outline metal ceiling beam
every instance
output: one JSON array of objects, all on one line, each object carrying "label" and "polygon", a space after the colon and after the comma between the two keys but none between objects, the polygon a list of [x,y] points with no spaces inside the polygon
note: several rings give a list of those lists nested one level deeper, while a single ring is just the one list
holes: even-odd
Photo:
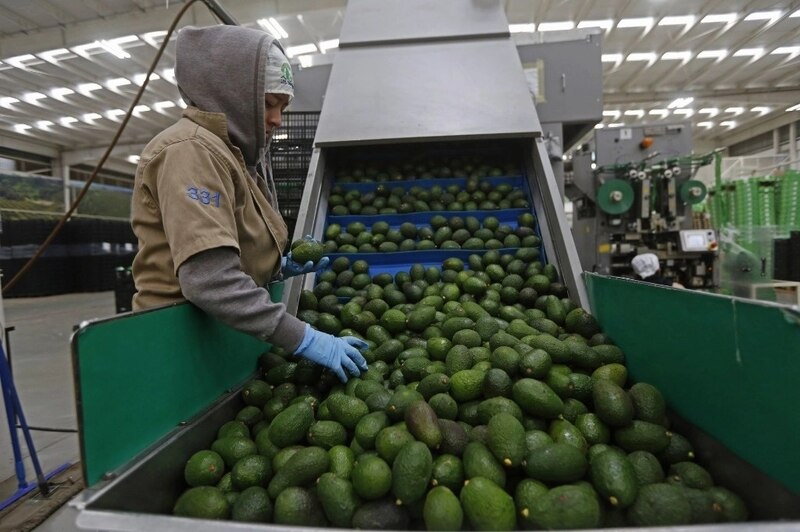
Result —
[{"label": "metal ceiling beam", "polygon": [[[800,90],[796,87],[787,87],[769,88],[728,89],[693,89],[682,91],[680,95],[691,96],[697,99],[706,99],[731,98],[747,99],[759,96],[766,98],[776,94],[787,95],[786,97],[800,97]],[[646,92],[627,92],[623,93],[609,92],[604,92],[604,104],[657,103],[667,101],[675,96],[675,91],[650,91]]]},{"label": "metal ceiling beam", "polygon": [[0,16],[9,20],[21,28],[20,32],[28,32],[36,29],[37,25],[35,22],[25,17],[2,5],[0,5]]},{"label": "metal ceiling beam", "polygon": [[746,128],[737,128],[721,135],[716,135],[709,137],[727,146],[741,142],[797,121],[800,116],[800,113],[780,112],[752,121]]},{"label": "metal ceiling beam", "polygon": [[11,149],[52,158],[56,158],[59,154],[59,150],[57,146],[51,143],[41,142],[34,141],[22,135],[4,131],[0,131],[0,146]]},{"label": "metal ceiling beam", "polygon": [[67,24],[75,21],[75,16],[60,8],[53,3],[46,0],[35,0],[36,6],[44,12],[45,12],[59,25]]},{"label": "metal ceiling beam", "polygon": [[[98,161],[106,151],[107,147],[94,147],[72,150],[66,150],[61,153],[65,164],[73,165],[80,164],[86,164],[91,161]],[[117,144],[112,152],[112,155],[126,154],[140,154],[146,144],[142,143],[127,143],[125,144]]]}]

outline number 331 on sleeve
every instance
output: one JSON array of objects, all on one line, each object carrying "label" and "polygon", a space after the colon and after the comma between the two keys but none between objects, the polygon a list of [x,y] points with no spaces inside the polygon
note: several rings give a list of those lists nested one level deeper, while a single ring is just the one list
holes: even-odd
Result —
[{"label": "number 331 on sleeve", "polygon": [[220,192],[210,192],[205,189],[200,189],[190,185],[187,189],[187,197],[191,200],[197,201],[204,205],[210,205],[219,208],[220,206]]}]

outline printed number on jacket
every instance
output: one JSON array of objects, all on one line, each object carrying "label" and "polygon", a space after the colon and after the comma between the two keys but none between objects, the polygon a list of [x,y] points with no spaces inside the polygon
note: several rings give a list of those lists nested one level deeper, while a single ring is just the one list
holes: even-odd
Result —
[{"label": "printed number on jacket", "polygon": [[200,189],[190,185],[187,189],[187,196],[191,199],[199,202],[204,205],[212,205],[216,207],[220,207],[220,192],[210,192],[205,189]]}]

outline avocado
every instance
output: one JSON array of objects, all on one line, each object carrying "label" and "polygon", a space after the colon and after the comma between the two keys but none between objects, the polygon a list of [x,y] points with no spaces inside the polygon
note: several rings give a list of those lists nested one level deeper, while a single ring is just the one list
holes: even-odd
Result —
[{"label": "avocado", "polygon": [[721,507],[715,502],[713,497],[709,491],[690,488],[684,488],[683,493],[690,505],[691,509],[691,518],[690,522],[693,524],[706,524],[715,523],[720,520],[722,511]]},{"label": "avocado", "polygon": [[504,397],[495,397],[479,402],[477,409],[477,421],[481,424],[488,424],[491,418],[502,412],[510,414],[521,422],[523,419],[523,413],[519,406],[513,401]]},{"label": "avocado", "polygon": [[359,458],[354,467],[351,476],[351,480],[356,493],[361,497],[368,500],[374,500],[382,497],[389,493],[392,483],[392,475],[390,467],[382,458],[375,456],[365,456]]},{"label": "avocado", "polygon": [[562,413],[564,405],[562,401],[549,386],[543,382],[533,379],[525,378],[517,381],[512,388],[512,395],[515,401],[522,409],[526,413],[532,416],[548,419],[556,418]]},{"label": "avocado", "polygon": [[352,527],[356,529],[373,530],[404,530],[408,528],[410,519],[406,507],[396,505],[394,501],[388,498],[375,501],[371,501],[366,503],[357,509],[352,520]]},{"label": "avocado", "polygon": [[661,465],[657,457],[648,451],[633,451],[628,456],[629,460],[633,466],[637,481],[640,486],[648,484],[660,483],[664,481],[665,476]]},{"label": "avocado", "polygon": [[462,462],[458,457],[451,454],[442,454],[433,461],[432,471],[431,486],[443,486],[447,487],[456,493],[460,492],[462,486],[464,481],[464,471]]},{"label": "avocado", "polygon": [[252,455],[239,459],[233,467],[231,473],[231,480],[233,488],[238,491],[242,491],[252,486],[256,486],[265,487],[271,478],[273,473],[270,459],[260,455]]},{"label": "avocado", "polygon": [[502,370],[511,377],[513,377],[517,374],[521,357],[521,355],[513,348],[506,346],[498,346],[492,353],[489,359],[493,368],[501,369]]},{"label": "avocado", "polygon": [[487,478],[500,487],[505,487],[506,479],[506,474],[500,461],[499,462],[485,444],[474,441],[468,444],[464,452],[462,459],[465,476],[468,479],[479,477]]},{"label": "avocado", "polygon": [[694,459],[695,455],[691,443],[684,437],[676,433],[672,433],[670,439],[669,445],[660,453],[658,458],[664,463],[669,465],[679,462],[690,461]]},{"label": "avocado", "polygon": [[460,500],[465,514],[472,528],[478,531],[488,531],[492,530],[499,531],[514,530],[516,526],[515,506],[512,497],[499,486],[487,478],[481,477],[474,477],[467,481],[460,494]]},{"label": "avocado", "polygon": [[565,419],[556,419],[551,422],[549,430],[549,434],[555,443],[564,443],[575,447],[585,453],[587,452],[589,446],[582,432],[574,425]]},{"label": "avocado", "polygon": [[318,499],[308,490],[298,487],[288,487],[276,496],[274,506],[274,520],[275,524],[284,525],[310,527],[319,527],[325,525],[324,512]]},{"label": "avocado", "polygon": [[625,451],[630,452],[639,450],[646,451],[656,454],[661,452],[669,445],[670,433],[662,426],[638,420],[634,420],[629,426],[615,430],[613,436],[615,443]]},{"label": "avocado", "polygon": [[305,486],[314,482],[323,473],[329,470],[330,460],[326,451],[319,447],[307,447],[299,450],[291,456],[284,466],[278,469],[267,488],[271,498],[277,497],[282,491],[291,486]]},{"label": "avocado", "polygon": [[222,457],[216,451],[206,450],[201,450],[194,454],[187,462],[184,469],[184,478],[187,484],[191,487],[207,485],[216,485],[222,478],[225,473],[225,464]]},{"label": "avocado", "polygon": [[230,506],[225,495],[220,489],[210,486],[197,486],[187,490],[178,498],[173,509],[173,514],[182,517],[188,517],[208,519],[227,519],[230,514]]},{"label": "avocado", "polygon": [[450,394],[457,402],[465,402],[474,400],[480,397],[484,378],[484,372],[477,370],[461,370],[452,375],[450,382]]},{"label": "avocado", "polygon": [[621,364],[617,363],[613,363],[609,364],[605,364],[600,366],[593,371],[591,378],[593,382],[600,380],[608,380],[620,387],[624,387],[628,376],[627,368]]},{"label": "avocado", "polygon": [[406,322],[406,326],[408,330],[416,332],[422,332],[426,328],[433,323],[436,313],[436,308],[431,306],[420,305],[407,315]]},{"label": "avocado", "polygon": [[662,483],[643,485],[632,506],[628,509],[627,518],[630,523],[635,526],[676,526],[690,524],[692,509],[690,504],[680,487]]},{"label": "avocado", "polygon": [[487,446],[497,459],[506,467],[516,467],[520,465],[526,454],[525,437],[525,431],[521,423],[517,418],[510,414],[501,412],[491,417],[488,423],[488,439]]},{"label": "avocado", "polygon": [[412,403],[419,400],[424,400],[424,397],[420,393],[415,390],[409,389],[396,390],[389,401],[386,412],[392,420],[400,420],[404,419],[406,408]]},{"label": "avocado", "polygon": [[389,425],[389,419],[387,415],[384,411],[377,411],[368,414],[361,418],[357,424],[354,431],[354,437],[362,448],[368,450],[375,448],[375,440],[379,432]]},{"label": "avocado", "polygon": [[425,499],[423,515],[426,530],[434,531],[438,530],[441,531],[460,530],[463,520],[463,513],[459,499],[453,493],[450,489],[444,486],[438,486],[429,491]]},{"label": "avocado", "polygon": [[392,464],[402,447],[406,444],[414,441],[414,437],[403,427],[395,426],[391,426],[380,431],[375,441],[375,447],[380,457],[384,459],[388,464]]},{"label": "avocado", "polygon": [[636,419],[653,423],[660,424],[664,418],[666,411],[666,407],[664,399],[660,392],[652,385],[645,383],[637,383],[632,386],[628,392],[634,405],[635,415]]},{"label": "avocado", "polygon": [[428,402],[429,403],[440,420],[456,420],[458,413],[458,405],[454,399],[447,393],[439,393],[430,398]]},{"label": "avocado", "polygon": [[518,369],[522,376],[537,379],[542,379],[547,375],[552,365],[552,361],[550,355],[545,351],[541,349],[535,349],[530,352],[522,355],[519,361]]},{"label": "avocado", "polygon": [[292,243],[291,250],[291,259],[298,264],[304,265],[309,261],[315,264],[318,263],[324,254],[324,249],[321,243],[313,240],[300,239]]},{"label": "avocado", "polygon": [[392,491],[398,504],[410,504],[423,498],[431,478],[433,459],[429,449],[424,443],[414,441],[407,443],[401,448],[392,465]]},{"label": "avocado", "polygon": [[214,441],[211,446],[211,450],[217,453],[223,460],[226,468],[232,468],[238,460],[246,456],[257,454],[257,448],[255,443],[248,438],[236,437],[226,437]]},{"label": "avocado", "polygon": [[439,419],[438,423],[442,436],[442,441],[438,449],[441,452],[451,454],[458,456],[462,455],[469,440],[469,438],[464,428],[457,422],[446,419]]},{"label": "avocado", "polygon": [[720,509],[720,522],[733,522],[746,521],[748,518],[748,511],[744,502],[738,495],[723,487],[715,486],[707,490],[716,504]]},{"label": "avocado", "polygon": [[347,441],[347,433],[345,428],[339,423],[335,421],[316,421],[309,429],[307,437],[308,444],[321,447],[327,450],[337,445],[344,445]]},{"label": "avocado", "polygon": [[272,503],[267,492],[263,487],[257,486],[252,486],[242,491],[232,505],[231,515],[231,519],[235,521],[267,523],[271,521],[273,512]]},{"label": "avocado", "polygon": [[535,336],[529,336],[525,338],[525,343],[531,347],[538,349],[542,349],[549,354],[553,363],[560,364],[570,364],[572,361],[572,354],[568,345],[551,335],[543,333]]},{"label": "avocado", "polygon": [[562,443],[551,443],[542,445],[529,452],[524,465],[528,477],[545,482],[567,483],[575,481],[583,477],[587,469],[587,463],[584,453],[574,446]]},{"label": "avocado", "polygon": [[633,465],[625,454],[614,451],[606,451],[592,458],[590,465],[590,477],[595,488],[611,506],[623,509],[629,507],[634,501],[638,493],[639,486],[635,470]]},{"label": "avocado", "polygon": [[542,529],[567,529],[594,528],[600,526],[602,513],[596,493],[590,487],[571,485],[557,486],[544,494],[533,499],[530,510],[530,519]]},{"label": "avocado", "polygon": [[579,429],[589,444],[592,445],[600,443],[609,443],[611,438],[611,434],[609,429],[595,413],[586,413],[578,415],[575,422],[575,426]]},{"label": "avocado", "polygon": [[329,397],[326,402],[334,419],[343,425],[346,429],[354,429],[356,425],[361,418],[369,413],[369,409],[365,402],[355,397],[351,397],[343,394],[334,394]]},{"label": "avocado", "polygon": [[565,318],[564,325],[565,330],[569,333],[575,333],[580,335],[587,339],[591,338],[596,334],[601,333],[600,328],[595,318],[583,309],[577,308],[568,313]]},{"label": "avocado", "polygon": [[713,486],[713,481],[711,475],[701,466],[692,462],[679,462],[671,465],[667,477],[668,483],[677,484],[696,489],[707,489]]},{"label": "avocado", "polygon": [[329,471],[334,474],[339,478],[349,480],[355,461],[355,456],[353,452],[349,447],[342,445],[338,445],[328,450],[328,454],[330,463],[330,467]]},{"label": "avocado", "polygon": [[352,484],[346,479],[338,478],[334,473],[325,473],[319,479],[317,486],[317,494],[327,519],[333,526],[349,529],[352,525],[352,518],[361,502]]},{"label": "avocado", "polygon": [[418,440],[426,444],[430,449],[434,450],[438,449],[441,444],[443,436],[438,423],[438,419],[435,413],[429,404],[423,400],[419,400],[410,404],[407,408],[404,417],[408,431]]},{"label": "avocado", "polygon": [[634,413],[633,403],[627,393],[619,386],[610,380],[600,379],[593,383],[592,395],[597,415],[604,423],[610,427],[626,427],[633,421]]},{"label": "avocado", "polygon": [[614,345],[603,344],[592,347],[599,356],[602,363],[605,364],[609,364],[613,363],[624,364],[624,355],[620,348]]}]

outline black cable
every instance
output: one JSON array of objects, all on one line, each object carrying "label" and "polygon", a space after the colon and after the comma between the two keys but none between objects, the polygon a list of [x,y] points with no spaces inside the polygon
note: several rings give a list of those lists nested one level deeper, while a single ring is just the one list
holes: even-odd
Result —
[{"label": "black cable", "polygon": [[[50,432],[61,433],[77,433],[80,432],[76,429],[67,429],[44,427],[29,426],[27,428],[34,431]],[[22,429],[21,425],[17,424],[16,427],[18,429]]]}]

